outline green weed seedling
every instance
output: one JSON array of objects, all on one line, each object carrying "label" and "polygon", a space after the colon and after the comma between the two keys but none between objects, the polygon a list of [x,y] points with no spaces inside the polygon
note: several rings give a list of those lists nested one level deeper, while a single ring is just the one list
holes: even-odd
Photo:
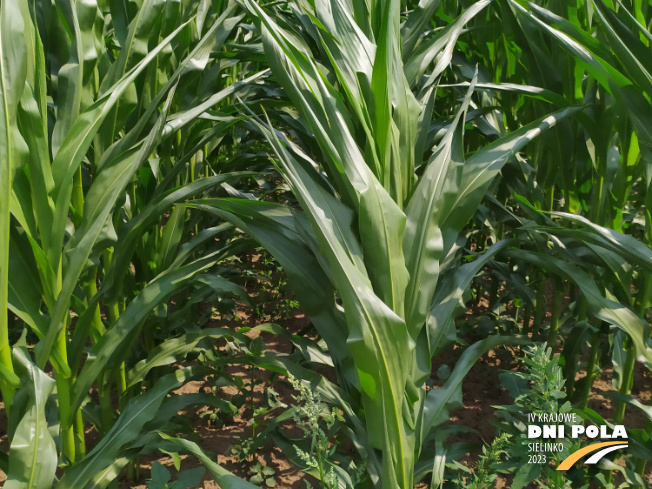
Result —
[{"label": "green weed seedling", "polygon": [[291,318],[300,306],[298,301],[293,298],[287,282],[287,276],[281,265],[268,253],[264,252],[261,256],[261,261],[263,267],[258,276],[262,286],[259,298],[263,305],[261,312],[264,319],[271,321],[274,320],[282,320]]},{"label": "green weed seedling", "polygon": [[272,488],[276,486],[275,471],[272,467],[268,466],[263,466],[259,461],[256,464],[249,468],[248,472],[251,476],[249,480],[252,484],[261,485],[264,483],[265,486]]},{"label": "green weed seedling", "polygon": [[262,406],[260,407],[255,407],[251,413],[251,418],[246,422],[251,426],[252,430],[251,435],[245,438],[237,437],[236,438],[243,441],[230,448],[230,452],[237,457],[240,462],[247,460],[253,460],[253,458],[260,448],[266,443],[267,439],[260,433],[264,421],[264,417],[270,410],[268,407]]}]

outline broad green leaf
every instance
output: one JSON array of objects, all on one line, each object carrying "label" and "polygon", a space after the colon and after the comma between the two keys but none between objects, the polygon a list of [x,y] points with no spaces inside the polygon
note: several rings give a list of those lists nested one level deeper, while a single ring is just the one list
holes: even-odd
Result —
[{"label": "broad green leaf", "polygon": [[97,52],[98,47],[103,50],[104,46],[102,35],[104,20],[95,0],[86,0],[82,2],[74,2],[70,0],[63,0],[57,4],[72,35],[71,57],[59,70],[57,75],[58,81],[57,95],[55,100],[57,116],[52,135],[52,153],[56,155],[73,127],[79,115],[86,107],[92,103],[94,97],[93,80],[94,69],[101,54]]},{"label": "broad green leaf", "polygon": [[[27,161],[27,147],[17,127],[17,110],[25,86],[27,74],[33,61],[28,44],[33,39],[27,34],[32,27],[26,1],[4,1],[0,6],[0,226],[0,311],[6,311],[8,307],[7,293],[9,280],[8,271],[9,256],[12,184],[16,174]],[[13,372],[11,351],[8,335],[8,316],[3,312],[0,316],[0,363],[5,367],[0,375],[0,385],[6,404],[11,402],[12,390],[6,385],[8,380],[3,373]]]},{"label": "broad green leaf", "polygon": [[110,466],[119,456],[122,448],[140,435],[144,424],[155,418],[162,403],[167,394],[190,380],[195,373],[195,369],[191,367],[178,370],[161,378],[150,390],[130,400],[112,428],[98,443],[86,457],[66,471],[57,487],[63,489],[76,489],[83,488],[92,481],[96,474]]},{"label": "broad green leaf", "polygon": [[412,337],[416,337],[426,319],[439,274],[439,263],[444,252],[444,245],[441,227],[453,201],[456,199],[462,173],[463,157],[461,149],[463,129],[460,125],[464,122],[474,86],[472,82],[461,107],[426,167],[418,183],[406,209],[407,222],[403,245],[406,266],[410,277],[405,295],[406,322]]},{"label": "broad green leaf", "polygon": [[51,318],[46,335],[36,348],[37,360],[44,364],[50,354],[55,340],[65,323],[64,317],[68,312],[70,298],[75,288],[93,247],[104,228],[107,219],[113,211],[115,203],[140,165],[147,159],[162,132],[166,116],[174,91],[170,91],[170,95],[154,128],[138,150],[129,152],[113,164],[104,168],[95,179],[85,198],[83,218],[78,228],[68,241],[64,247],[65,268],[62,285],[58,295],[56,304],[49,310]]},{"label": "broad green leaf", "polygon": [[480,256],[476,257],[473,261],[453,270],[448,274],[444,274],[432,301],[427,322],[428,339],[431,357],[435,355],[441,351],[442,345],[450,334],[454,334],[454,321],[456,314],[465,309],[462,299],[464,294],[468,289],[474,277],[487,263],[495,255],[515,242],[508,239],[494,244]]},{"label": "broad green leaf", "polygon": [[[160,30],[160,18],[166,2],[159,0],[145,0],[137,11],[136,16],[129,25],[128,35],[117,59],[111,65],[107,74],[103,77],[99,92],[102,96],[112,86],[116,83],[131,69],[144,59],[148,52],[150,39],[158,39]],[[117,101],[104,121],[96,139],[100,152],[113,143],[116,133],[124,124],[126,118],[135,107],[137,103],[136,87],[132,86],[126,90],[122,98]]]},{"label": "broad green leaf", "polygon": [[[53,200],[55,204],[55,214],[52,224],[52,246],[56,248],[63,247],[64,235],[72,188],[73,177],[78,168],[102,122],[130,84],[156,57],[186,26],[187,22],[182,24],[171,34],[164,39],[133,69],[129,72],[105,95],[99,99],[80,114],[73,124],[55,157],[52,166],[54,185]],[[57,268],[57,264],[53,264],[53,268]]]},{"label": "broad green leaf", "polygon": [[444,234],[444,245],[446,250],[457,239],[457,235],[473,215],[485,194],[487,188],[506,162],[526,145],[547,129],[554,126],[557,122],[579,111],[581,107],[573,107],[560,110],[531,123],[479,150],[465,161],[460,190],[455,201],[450,208],[450,212],[442,226]]},{"label": "broad green leaf", "polygon": [[157,251],[156,260],[157,270],[164,270],[172,263],[178,247],[183,235],[186,216],[186,209],[182,207],[174,207],[174,208],[164,228],[159,250]]},{"label": "broad green leaf", "polygon": [[24,389],[29,390],[29,400],[26,411],[18,425],[11,441],[8,473],[4,487],[8,489],[50,489],[54,481],[58,458],[54,440],[48,429],[45,405],[54,388],[55,383],[53,379],[34,365],[26,349],[20,348],[14,348],[14,356],[16,366],[25,372],[23,378],[25,385]]},{"label": "broad green leaf", "polygon": [[208,57],[213,47],[217,49],[220,45],[215,42],[223,42],[242,16],[230,17],[231,9],[227,8],[216,20],[187,57],[180,62],[178,67],[170,77],[165,85],[152,100],[134,127],[129,130],[126,135],[114,143],[102,154],[99,164],[99,168],[136,144],[148,122],[158,109],[161,102],[170,88],[178,82],[181,76],[189,70],[191,66],[202,65],[204,60]]},{"label": "broad green leaf", "polygon": [[[404,390],[410,366],[405,364],[405,358],[410,355],[414,345],[410,338],[404,321],[391,310],[374,292],[369,281],[350,258],[343,243],[347,244],[350,250],[353,237],[341,232],[344,228],[338,224],[340,217],[336,211],[338,202],[321,187],[316,184],[300,165],[296,164],[272,133],[267,133],[271,143],[281,159],[285,175],[291,182],[294,192],[311,223],[311,227],[328,263],[337,289],[343,301],[349,332],[347,346],[352,355],[357,368],[367,414],[368,423],[386,423],[384,432],[370,432],[372,444],[385,450],[388,455],[398,462],[384,473],[387,480],[406,487],[411,484],[411,436],[410,422],[403,419]],[[381,217],[378,221],[388,233],[391,229]],[[381,204],[376,212],[389,212]],[[391,265],[385,264],[387,270]]]},{"label": "broad green leaf", "polygon": [[[517,93],[553,104],[559,107],[566,107],[571,104],[567,99],[551,90],[531,85],[523,85],[508,83],[476,83],[475,86],[476,91],[483,90],[491,90]],[[451,87],[466,87],[470,86],[470,82],[463,82],[461,83],[448,85],[444,84],[437,85],[442,88]]]},{"label": "broad green leaf", "polygon": [[[553,38],[561,46],[572,54],[575,60],[581,64],[595,79],[611,93],[616,87],[628,84],[628,80],[609,63],[597,55],[592,54],[592,52],[567,34],[550,26],[522,7],[514,0],[509,0],[515,12],[524,19],[533,23]],[[545,12],[545,9],[537,8],[537,12],[541,13]]]},{"label": "broad green leaf", "polygon": [[624,395],[617,392],[609,392],[608,394],[610,398],[620,401],[625,402],[630,405],[636,408],[640,411],[646,416],[648,420],[652,420],[652,406],[646,405],[642,403],[637,399],[629,395]]},{"label": "broad green leaf", "polygon": [[47,329],[48,318],[41,312],[42,287],[33,257],[30,253],[29,241],[25,238],[21,240],[13,231],[10,243],[9,270],[11,277],[9,282],[8,295],[9,301],[8,306],[10,310],[24,321],[40,338],[44,335]]},{"label": "broad green leaf", "polygon": [[[333,367],[333,359],[326,351],[325,353],[316,342],[304,336],[292,334],[280,325],[271,323],[264,323],[252,328],[253,331],[260,331],[285,337],[299,350],[307,361]],[[246,333],[242,329],[238,332]]]},{"label": "broad green leaf", "polygon": [[652,271],[652,251],[648,246],[632,237],[595,224],[586,218],[582,216],[559,212],[553,212],[553,215],[578,224],[584,228],[591,231],[596,237],[593,242],[598,245],[604,244],[604,246],[628,259],[631,263],[637,263]]},{"label": "broad green leaf", "polygon": [[436,64],[432,72],[428,75],[427,84],[429,85],[435,82],[438,78],[450,64],[457,40],[466,24],[489,4],[492,0],[481,0],[474,3],[467,9],[453,22],[440,31],[432,39],[422,43],[416,51],[406,60],[404,69],[407,80],[412,85],[421,80],[424,74],[435,58]]},{"label": "broad green leaf", "polygon": [[527,344],[530,340],[526,338],[519,338],[499,336],[493,336],[477,342],[467,348],[458,360],[450,376],[442,387],[430,390],[426,397],[424,419],[423,424],[425,433],[429,433],[433,428],[449,419],[450,411],[461,407],[461,395],[462,383],[468,372],[478,359],[491,349],[502,344]]},{"label": "broad green leaf", "polygon": [[213,328],[194,333],[189,333],[176,338],[169,339],[156,346],[149,354],[147,358],[137,363],[128,373],[127,386],[129,388],[144,380],[148,372],[153,368],[174,363],[194,349],[198,342],[206,338],[218,339],[224,336],[239,336],[239,334],[226,329],[219,329]]},{"label": "broad green leaf", "polygon": [[204,178],[168,191],[161,195],[154,198],[143,207],[138,214],[125,225],[120,232],[111,266],[107,270],[103,286],[103,290],[109,302],[116,300],[119,291],[117,285],[126,271],[134,253],[137,242],[150,227],[157,223],[161,216],[176,204],[216,187],[222,183],[232,181],[252,174],[247,172],[235,172]]},{"label": "broad green leaf", "polygon": [[642,43],[637,33],[633,32],[630,26],[625,25],[620,18],[623,14],[618,15],[615,11],[609,8],[600,0],[593,0],[597,14],[601,21],[600,26],[605,33],[611,48],[621,64],[635,84],[650,96],[652,92],[652,74],[649,69],[652,58],[649,48]]},{"label": "broad green leaf", "polygon": [[617,302],[608,299],[603,296],[591,276],[577,267],[552,256],[521,250],[510,250],[510,255],[527,261],[566,278],[577,285],[588,303],[590,313],[596,317],[625,331],[631,338],[636,348],[637,359],[648,368],[652,368],[652,340],[650,340],[650,330],[648,325],[630,309]]},{"label": "broad green leaf", "polygon": [[441,0],[426,0],[420,2],[408,17],[401,27],[402,54],[404,60],[409,58],[428,24],[429,24],[433,15],[437,10],[441,4]]},{"label": "broad green leaf", "polygon": [[330,352],[336,364],[340,366],[343,376],[353,385],[360,385],[346,345],[347,332],[344,316],[336,307],[335,292],[331,280],[311,253],[309,247],[297,230],[295,224],[296,215],[286,206],[264,202],[232,199],[205,199],[192,202],[192,206],[218,215],[246,232],[259,241],[275,258],[281,265],[300,303],[313,322],[317,330],[330,346]]},{"label": "broad green leaf", "polygon": [[193,455],[199,459],[206,468],[210,474],[222,489],[256,489],[259,487],[236,476],[216,463],[195,443],[181,438],[173,437],[160,433],[161,437],[178,445],[185,451]]},{"label": "broad green leaf", "polygon": [[106,366],[119,364],[124,356],[129,353],[120,348],[124,343],[129,341],[129,337],[139,330],[140,325],[153,308],[193,282],[197,275],[205,271],[214,265],[216,261],[215,256],[220,252],[215,252],[178,269],[164,272],[146,286],[128,306],[115,323],[109,327],[98,343],[94,345],[85,364],[74,385],[72,393],[72,408],[79,408],[90,387],[100,374],[105,370]]},{"label": "broad green leaf", "polygon": [[[54,210],[54,204],[50,196],[54,185],[51,171],[48,142],[48,128],[46,115],[44,114],[46,103],[44,99],[46,95],[33,92],[31,85],[26,85],[18,112],[18,122],[27,144],[30,149],[28,162],[30,187],[35,219],[38,226],[41,245],[47,254],[50,248],[50,236],[51,230],[50,226]],[[41,84],[45,84],[44,61],[40,43],[37,52],[37,60],[39,60],[37,76],[42,77]],[[39,97],[39,101],[34,97]]]}]

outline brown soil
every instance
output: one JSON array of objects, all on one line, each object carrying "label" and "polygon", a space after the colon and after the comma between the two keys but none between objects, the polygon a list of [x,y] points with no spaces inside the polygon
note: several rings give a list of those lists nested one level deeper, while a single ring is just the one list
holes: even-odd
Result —
[{"label": "brown soil", "polygon": [[[271,466],[275,471],[276,488],[305,488],[305,479],[318,488],[318,481],[296,468],[278,447],[268,446],[260,453],[241,461],[231,452],[231,448],[242,440],[250,438],[253,430],[248,422],[251,413],[243,406],[238,414],[218,428],[200,415],[207,409],[200,407],[189,412],[182,413],[190,418],[201,447],[205,451],[216,455],[218,464],[240,477],[247,479],[252,476],[247,471],[257,462],[264,466]],[[166,454],[156,453],[140,459],[140,483],[135,484],[123,479],[119,482],[121,488],[145,489],[152,463],[157,461],[168,468],[174,481],[177,474],[172,458]],[[250,331],[245,334],[252,339],[261,336],[268,350],[278,353],[290,353],[292,349],[291,343],[271,334]],[[256,382],[254,400],[255,405],[265,405],[264,385],[270,381],[270,373],[258,368],[255,372]],[[232,320],[230,326],[235,329],[257,326],[255,316],[245,309],[238,308],[238,320]],[[283,326],[292,333],[296,333],[309,324],[309,319],[300,311],[293,317],[283,321]],[[202,381],[192,381],[177,390],[173,394],[185,394],[201,392],[211,393],[211,389]],[[274,382],[274,388],[279,394],[279,400],[287,405],[293,404],[293,390],[283,382]],[[181,471],[202,465],[195,457],[181,454]],[[245,367],[232,365],[227,368],[229,375],[248,379],[250,374]],[[222,387],[219,394],[226,400],[239,393],[234,386]],[[201,487],[207,489],[219,488],[207,472],[204,477]],[[299,437],[301,432],[296,427],[288,426],[288,431],[292,436]],[[281,413],[284,408],[278,408],[263,417],[269,419]],[[206,326],[211,327],[224,326],[224,320]]]},{"label": "brown soil", "polygon": [[[496,412],[495,406],[512,404],[512,398],[501,385],[498,375],[505,370],[515,371],[520,368],[517,358],[521,355],[517,349],[500,347],[488,352],[471,369],[463,384],[463,407],[452,414],[450,423],[470,427],[475,431],[454,436],[452,440],[475,443],[479,448],[482,443],[491,441],[495,435],[494,421]],[[277,487],[281,489],[304,489],[306,479],[318,488],[318,483],[295,467],[279,448],[270,446],[261,454],[241,462],[230,450],[233,445],[250,436],[252,430],[247,421],[249,414],[244,406],[239,413],[219,428],[212,425],[201,415],[205,408],[199,408],[182,413],[190,419],[199,444],[206,452],[216,454],[216,462],[241,477],[248,478],[247,470],[256,462],[274,467]],[[606,394],[613,389],[611,385],[612,369],[604,368],[600,378],[595,381],[589,407],[605,418],[612,419],[614,404]],[[146,489],[152,463],[157,461],[169,469],[174,481],[177,473],[170,456],[158,452],[139,458],[139,481],[135,483],[120,478],[120,488]],[[642,365],[637,365],[632,395],[649,406],[652,389],[652,377]],[[440,387],[444,382],[435,374],[442,365],[453,367],[464,349],[459,344],[437,357],[433,367],[432,388]],[[228,325],[234,328],[252,327],[261,322],[250,310],[238,307],[237,316]],[[294,334],[309,326],[309,319],[299,310],[293,318],[277,321]],[[289,353],[293,347],[290,343],[273,335],[262,334],[266,347],[275,353]],[[269,372],[256,370],[255,403],[264,403],[263,385],[272,379]],[[632,428],[644,428],[645,416],[630,407],[627,412],[627,427]],[[185,394],[211,390],[203,381],[194,381],[185,385],[173,394]],[[281,401],[288,405],[292,403],[292,390],[277,378],[273,388],[279,393]],[[181,455],[181,470],[201,465],[193,456]],[[0,449],[7,450],[5,417],[0,415]],[[251,374],[243,367],[233,365],[227,368],[230,375],[244,377]],[[461,462],[470,467],[477,459],[477,452],[468,452]],[[224,387],[219,393],[228,400],[238,392],[234,387]],[[201,487],[211,489],[219,487],[206,474]],[[93,428],[89,426],[88,445],[90,451],[97,437]],[[487,304],[480,301],[480,305],[470,313],[475,316],[485,312]],[[499,477],[496,488],[509,487],[509,479]],[[652,485],[652,464],[648,464],[647,479]],[[218,320],[206,326],[225,326],[225,320]],[[294,437],[300,434],[297,428],[286,425]],[[267,419],[281,413],[281,408],[266,414]],[[0,471],[0,484],[7,477]],[[258,333],[249,331],[248,336],[254,338]],[[578,372],[578,380],[586,373]],[[419,488],[426,488],[426,484],[419,484]],[[0,402],[0,413],[4,407]]]}]

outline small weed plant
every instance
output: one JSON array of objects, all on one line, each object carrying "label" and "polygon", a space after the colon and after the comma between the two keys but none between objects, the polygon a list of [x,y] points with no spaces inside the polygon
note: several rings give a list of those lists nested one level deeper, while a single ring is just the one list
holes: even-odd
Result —
[{"label": "small weed plant", "polygon": [[298,301],[293,296],[287,282],[287,276],[282,266],[268,252],[263,252],[259,261],[263,265],[257,276],[262,286],[259,297],[262,305],[259,311],[263,318],[269,321],[291,319],[300,306]]},{"label": "small weed plant", "polygon": [[271,488],[276,486],[275,474],[275,470],[270,466],[264,466],[259,462],[250,467],[248,472],[251,477],[250,477],[249,481],[254,484],[258,485],[262,485],[264,483],[265,486]]},{"label": "small weed plant", "polygon": [[[295,448],[298,456],[306,468],[314,470],[318,472],[323,489],[338,489],[338,482],[333,467],[329,465],[328,460],[335,453],[336,445],[331,447],[327,433],[332,429],[339,415],[336,409],[329,410],[328,406],[321,402],[319,395],[290,374],[288,379],[297,393],[293,398],[296,402],[294,420],[302,430],[305,436],[310,442],[310,450],[306,451],[297,446]],[[306,481],[307,488],[312,489],[310,483]],[[326,431],[321,427],[325,425]]]},{"label": "small weed plant", "polygon": [[510,433],[503,433],[494,439],[491,444],[482,446],[482,453],[472,469],[456,461],[453,463],[456,468],[470,475],[466,477],[461,476],[453,480],[456,487],[463,487],[471,489],[483,489],[495,487],[498,476],[498,472],[496,468],[508,455],[506,448],[509,445],[511,437]]},{"label": "small weed plant", "polygon": [[[524,372],[507,372],[501,375],[502,381],[514,398],[514,405],[501,407],[503,418],[500,429],[513,435],[511,443],[506,447],[509,457],[503,468],[514,474],[513,488],[522,488],[534,480],[541,488],[563,488],[570,487],[571,481],[561,472],[557,472],[550,463],[558,464],[571,453],[580,448],[579,442],[566,438],[554,440],[556,445],[563,447],[561,451],[546,452],[540,463],[527,463],[530,455],[528,443],[534,441],[527,438],[527,414],[555,414],[562,415],[559,419],[567,420],[572,411],[571,403],[563,400],[567,397],[564,391],[565,381],[558,357],[552,356],[552,350],[544,344],[536,344],[525,349],[525,356],[522,360],[526,367]],[[565,426],[565,432],[570,432],[570,422],[559,422]],[[573,487],[583,487],[578,485],[574,482]]]},{"label": "small weed plant", "polygon": [[[288,379],[297,393],[292,396],[295,402],[293,419],[302,430],[305,438],[310,442],[309,448],[305,450],[298,445],[294,446],[298,458],[303,465],[305,470],[317,476],[321,483],[321,489],[339,489],[341,482],[348,488],[354,488],[363,480],[366,469],[364,461],[357,465],[350,460],[346,471],[333,461],[336,456],[337,444],[330,441],[336,430],[336,423],[344,420],[338,408],[330,408],[321,401],[319,394],[290,374]],[[308,481],[304,481],[307,489],[314,489]]]},{"label": "small weed plant", "polygon": [[[454,461],[451,467],[470,473],[468,477],[453,479],[457,487],[472,487],[477,489],[494,487],[498,473],[513,474],[512,489],[522,488],[534,481],[540,488],[561,488],[582,487],[575,479],[556,471],[550,462],[557,464],[571,453],[579,448],[579,443],[566,438],[555,440],[555,445],[563,447],[561,451],[547,452],[537,459],[537,463],[529,463],[531,455],[528,444],[534,441],[527,438],[527,414],[570,414],[573,409],[569,401],[564,402],[564,380],[558,358],[552,355],[552,350],[543,344],[536,344],[524,350],[526,355],[522,360],[526,367],[524,372],[506,372],[501,375],[501,380],[514,399],[514,404],[505,406],[496,406],[500,411],[499,434],[491,444],[484,446],[478,461],[472,470]],[[566,432],[570,432],[570,423],[564,423]]]}]

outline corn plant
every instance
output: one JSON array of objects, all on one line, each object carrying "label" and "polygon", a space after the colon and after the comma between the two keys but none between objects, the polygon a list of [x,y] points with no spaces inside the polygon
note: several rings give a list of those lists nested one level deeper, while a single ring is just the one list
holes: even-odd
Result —
[{"label": "corn plant", "polygon": [[[330,449],[328,435],[321,433],[319,457],[291,457],[297,450],[279,428],[289,413],[265,421],[264,437],[271,435],[299,466],[328,486],[355,487],[361,459],[367,473],[359,487],[410,488],[432,472],[434,486],[446,463],[438,428],[461,403],[461,385],[471,365],[488,349],[519,338],[490,336],[467,348],[441,389],[430,389],[431,361],[456,338],[454,319],[475,276],[491,262],[490,303],[514,299],[513,325],[537,338],[545,334],[546,307],[552,311],[546,338],[550,347],[563,340],[568,395],[584,415],[605,337],[612,341],[618,423],[629,408],[650,411],[629,395],[636,361],[652,366],[652,346],[648,324],[652,287],[650,188],[650,10],[646,2],[541,0],[417,1],[293,0],[269,3],[192,0],[120,2],[48,0],[9,0],[0,4],[0,302],[0,351],[0,389],[8,417],[10,452],[0,456],[8,488],[107,487],[123,469],[135,480],[139,456],[160,449],[194,453],[222,487],[252,488],[219,466],[194,443],[181,439],[174,415],[196,402],[227,411],[232,407],[214,395],[168,396],[187,380],[212,376],[230,357],[175,371],[172,365],[226,337],[249,345],[242,333],[219,328],[202,329],[195,319],[205,304],[249,295],[230,280],[238,273],[223,263],[256,245],[239,230],[256,239],[275,257],[320,336],[317,342],[270,324],[256,330],[283,336],[298,348],[293,356],[263,355],[260,340],[246,364],[304,380],[303,392],[336,406],[347,426],[337,425],[336,441],[348,437],[358,454],[350,459]],[[632,433],[641,455],[628,475],[640,479],[649,450],[649,434]],[[313,364],[335,371],[337,385],[307,367]],[[91,423],[101,435],[96,445],[87,447],[85,432]],[[573,382],[588,345],[585,381]],[[158,472],[159,486],[169,483],[169,474]],[[557,285],[546,305],[548,281]]]},{"label": "corn plant", "polygon": [[[624,248],[610,249],[620,256],[609,255],[598,242],[608,233],[613,241],[641,249],[640,245],[600,227],[631,235],[648,243],[639,222],[647,219],[640,205],[647,197],[649,137],[643,114],[649,104],[646,100],[645,48],[648,35],[649,11],[644,4],[627,4],[620,2],[578,2],[574,4],[552,0],[531,3],[511,1],[497,3],[497,8],[485,20],[490,24],[476,35],[465,49],[464,67],[479,60],[478,51],[489,61],[484,67],[484,76],[502,83],[482,83],[487,105],[502,106],[497,118],[513,129],[524,116],[541,113],[550,105],[563,106],[571,102],[584,104],[586,108],[576,118],[568,119],[530,146],[518,163],[511,166],[502,183],[508,190],[495,192],[502,203],[530,215],[532,207],[546,211],[566,211],[557,215],[565,228],[581,221],[580,230],[559,229],[558,236],[564,232],[564,245],[574,247],[573,253],[564,253],[564,259],[586,268],[601,287],[616,295],[619,302],[644,317],[649,299],[649,272],[637,266],[641,263]],[[544,264],[523,272],[525,261],[520,261],[519,272],[528,281],[537,283],[535,296],[524,295],[529,304],[522,321],[528,325],[534,311],[533,334],[539,334],[544,316],[547,276],[555,282],[549,307],[551,311],[548,344],[554,347],[562,317],[570,317],[583,325],[590,307],[581,286],[561,280]],[[566,365],[567,389],[585,404],[590,394],[590,380],[575,386],[574,377],[579,358],[568,347]],[[631,372],[636,348],[630,337],[616,336],[619,346],[612,349],[616,356],[622,347],[628,351],[627,358],[613,359],[617,369],[625,363]],[[598,322],[590,339],[592,349],[590,365],[595,366],[606,324]],[[566,311],[561,303],[567,287],[573,300],[572,311]],[[571,239],[571,235],[601,248],[599,253]],[[487,119],[484,125],[499,135],[501,127]],[[644,325],[638,325],[634,336],[647,338]],[[514,201],[513,193],[527,197],[527,203]],[[535,220],[547,227],[554,224],[540,216]],[[603,268],[612,271],[612,277],[601,277]],[[499,219],[495,229],[504,229],[506,224]],[[642,342],[639,338],[638,354],[640,359]],[[579,331],[571,336],[579,341]],[[555,201],[555,194],[564,198]]]},{"label": "corn plant", "polygon": [[[180,407],[167,407],[166,394],[204,371],[188,369],[145,379],[152,370],[184,356],[205,338],[218,339],[230,333],[224,329],[188,332],[160,345],[146,344],[144,358],[136,364],[130,354],[142,330],[145,343],[166,316],[160,312],[172,297],[181,310],[214,293],[244,295],[243,290],[219,274],[214,266],[251,243],[227,239],[231,226],[202,222],[202,231],[183,240],[178,231],[200,223],[187,220],[186,210],[174,205],[238,179],[243,175],[217,174],[202,159],[221,151],[219,142],[235,119],[206,114],[265,73],[252,72],[249,77],[226,76],[222,85],[212,83],[216,70],[202,78],[212,52],[219,52],[242,18],[234,3],[197,13],[193,3],[147,1],[137,11],[91,2],[83,3],[3,1],[0,20],[3,157],[0,177],[4,190],[1,200],[2,254],[0,289],[3,310],[9,309],[32,332],[35,345],[29,351],[24,335],[12,349],[7,313],[0,316],[0,388],[9,419],[9,451],[6,487],[52,487],[57,466],[66,468],[56,487],[107,486],[142,450],[150,450],[161,440],[151,432],[162,429]],[[131,262],[138,245],[153,235],[150,272]],[[104,437],[87,451],[85,435],[87,425],[91,422]],[[203,254],[203,245],[219,236],[224,238],[219,249]],[[57,404],[56,419],[46,418],[45,406],[50,398]],[[135,188],[147,176],[155,182],[155,192]],[[98,393],[99,407],[93,406],[90,389]],[[191,166],[188,178],[181,178],[179,169]],[[212,122],[193,125],[201,115]],[[50,365],[54,380],[43,372]],[[180,144],[183,130],[188,144]],[[176,327],[188,325],[177,319]]]},{"label": "corn plant", "polygon": [[[426,391],[432,358],[451,335],[453,313],[472,276],[505,241],[468,266],[459,268],[459,234],[473,214],[502,165],[532,139],[574,111],[568,108],[533,122],[464,158],[463,127],[476,82],[475,78],[450,122],[443,127],[432,152],[425,145],[433,125],[433,107],[436,83],[452,59],[452,51],[465,23],[490,3],[478,1],[442,31],[431,31],[428,21],[438,6],[437,2],[421,2],[401,25],[399,1],[367,4],[317,1],[292,3],[290,12],[279,8],[267,10],[251,2],[245,3],[259,23],[263,46],[274,77],[299,112],[303,130],[286,137],[261,120],[258,125],[276,154],[279,170],[290,184],[301,211],[274,204],[233,199],[198,200],[193,205],[219,214],[257,238],[283,266],[299,300],[329,348],[343,389],[358,406],[366,427],[361,448],[375,487],[413,487],[415,467],[431,437],[435,425],[444,421],[466,371],[484,349],[502,340],[495,337],[469,351],[443,389]],[[315,152],[303,151],[302,142]]]},{"label": "corn plant", "polygon": [[[610,234],[612,242],[623,239],[606,230],[598,229],[596,225],[605,225],[618,231],[622,229],[623,214],[633,207],[637,214],[643,214],[645,225],[642,239],[647,246],[651,246],[649,205],[650,193],[650,131],[646,116],[650,109],[649,97],[651,92],[649,65],[649,10],[640,4],[632,4],[629,8],[620,1],[608,2],[597,0],[589,3],[595,18],[593,25],[567,21],[544,8],[533,6],[530,12],[519,6],[516,10],[571,55],[578,65],[583,67],[603,93],[601,97],[615,101],[615,107],[611,112],[622,113],[617,133],[611,137],[603,152],[598,188],[603,197],[596,205],[601,214],[604,207],[615,210],[615,217],[604,222],[597,216],[592,223],[582,222],[582,226],[598,235],[589,237],[590,242]],[[635,358],[642,360],[649,368],[649,353],[642,359],[640,334],[630,334],[629,338],[619,338],[614,348],[614,363],[619,372],[616,387],[624,397],[630,392]],[[635,283],[635,295],[630,294],[631,286],[625,278],[623,286],[625,290],[623,303],[630,303],[632,308],[644,316],[650,305],[650,273],[639,273]],[[615,414],[617,421],[622,421],[626,404],[621,400]],[[649,332],[644,330],[642,336],[649,352]],[[642,256],[649,256],[649,249],[634,243],[641,250]],[[638,194],[646,205],[645,211],[633,200],[639,200]],[[592,31],[600,39],[600,43],[591,37]],[[640,473],[645,465],[642,461],[638,466]],[[584,394],[585,399],[590,392],[590,385]],[[618,272],[617,277],[622,280],[623,274]],[[597,354],[597,350],[591,354],[592,360]],[[628,261],[636,262],[637,257]],[[621,349],[627,350],[624,356]]]},{"label": "corn plant", "polygon": [[[528,234],[537,248],[536,258],[515,252],[520,277],[531,281],[538,273],[555,280],[547,342],[553,349],[561,335],[565,360],[566,390],[579,408],[586,408],[601,362],[598,353],[608,347],[614,372],[613,386],[620,394],[613,421],[622,423],[637,359],[649,368],[651,348],[649,326],[649,240],[647,234],[649,217],[642,205],[649,199],[649,128],[644,114],[649,112],[649,74],[645,68],[649,54],[649,9],[645,3],[611,2],[530,2],[507,1],[497,11],[504,29],[499,32],[506,46],[523,48],[525,57],[513,49],[502,49],[503,43],[494,43],[491,50],[492,64],[506,83],[481,85],[497,94],[490,105],[501,105],[511,125],[530,110],[547,110],[536,105],[562,105],[571,101],[587,106],[576,118],[566,120],[555,143],[542,137],[539,147],[527,154],[504,180],[509,190],[501,199],[505,209],[511,206],[510,226],[532,231],[543,230],[543,239]],[[536,295],[535,334],[542,323],[546,282],[539,282]],[[649,454],[644,449],[637,463],[640,476]],[[578,369],[586,368],[587,376],[576,384],[575,375]],[[535,212],[534,208],[553,212],[554,220]],[[470,53],[481,49],[482,39],[466,50]],[[571,303],[562,306],[562,298],[569,290]],[[564,148],[562,156],[546,157],[560,148]],[[565,198],[553,205],[554,191]],[[515,213],[528,216],[515,224]],[[529,323],[531,314],[526,313],[522,324]],[[514,200],[510,193],[528,197]],[[588,351],[585,365],[580,358]]]}]

